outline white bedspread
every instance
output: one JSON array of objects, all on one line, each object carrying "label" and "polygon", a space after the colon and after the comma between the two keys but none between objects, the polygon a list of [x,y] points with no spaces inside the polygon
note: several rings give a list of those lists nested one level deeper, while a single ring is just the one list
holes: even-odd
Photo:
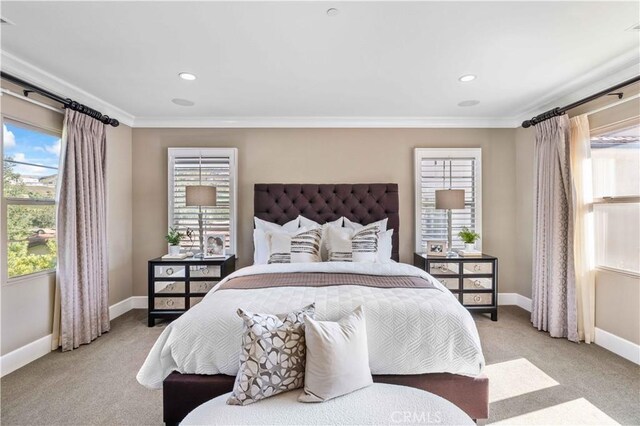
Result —
[{"label": "white bedspread", "polygon": [[[242,322],[235,312],[240,307],[253,312],[272,313],[285,313],[315,302],[317,320],[336,320],[349,313],[357,306],[364,305],[367,325],[370,365],[372,374],[420,374],[442,372],[471,376],[479,375],[485,365],[476,326],[470,314],[445,287],[427,273],[410,265],[397,263],[379,264],[324,262],[318,263],[259,265],[240,269],[219,284],[197,305],[167,326],[154,345],[137,375],[138,382],[149,388],[160,389],[165,377],[173,371],[191,374],[224,374],[236,376],[238,369]],[[399,288],[387,289],[357,286],[300,287],[284,287],[242,290],[231,289],[217,290],[221,283],[235,276],[283,272],[327,272],[384,275],[419,276],[430,280],[438,288]]]}]

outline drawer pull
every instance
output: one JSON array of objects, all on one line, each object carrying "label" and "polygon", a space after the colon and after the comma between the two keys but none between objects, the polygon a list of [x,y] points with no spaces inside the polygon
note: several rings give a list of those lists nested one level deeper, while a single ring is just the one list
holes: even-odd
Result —
[{"label": "drawer pull", "polygon": [[474,271],[477,272],[481,270],[481,269],[480,265],[476,264],[475,264],[473,268]]},{"label": "drawer pull", "polygon": [[482,288],[481,282],[479,280],[475,280],[474,282],[474,286],[477,288]]},{"label": "drawer pull", "polygon": [[167,275],[172,275],[174,272],[173,268],[168,267],[166,271]]},{"label": "drawer pull", "polygon": [[174,301],[170,299],[166,301],[166,305],[168,306],[172,306],[174,305]]},{"label": "drawer pull", "polygon": [[474,302],[479,303],[480,303],[482,299],[481,299],[480,295],[475,295],[474,298]]}]

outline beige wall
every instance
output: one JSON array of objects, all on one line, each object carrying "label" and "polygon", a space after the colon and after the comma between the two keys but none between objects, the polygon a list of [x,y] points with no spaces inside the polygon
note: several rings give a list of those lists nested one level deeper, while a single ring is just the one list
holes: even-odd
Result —
[{"label": "beige wall", "polygon": [[134,295],[146,296],[146,260],[166,253],[166,245],[163,238],[167,228],[167,147],[237,147],[239,152],[238,193],[238,253],[240,266],[252,263],[253,184],[261,182],[306,183],[323,183],[394,182],[399,184],[400,198],[400,256],[402,262],[411,262],[414,248],[414,185],[413,150],[417,147],[481,147],[483,162],[483,250],[500,257],[500,292],[514,292],[516,267],[513,247],[515,196],[515,147],[513,141],[515,130],[506,129],[137,129],[133,129],[133,193]]},{"label": "beige wall", "polygon": [[[516,198],[517,236],[516,251],[518,275],[519,279],[515,286],[516,292],[527,297],[531,297],[532,264],[533,260],[534,162],[535,133],[533,128],[526,129],[520,128],[516,130]],[[596,327],[604,330],[640,345],[640,278],[619,273],[596,270]],[[601,127],[626,120],[640,113],[640,100],[634,99],[622,105],[605,110],[588,117],[592,127]],[[576,112],[587,112],[587,107]]]},{"label": "beige wall", "polygon": [[[110,305],[132,296],[132,203],[131,184],[132,156],[131,152],[132,138],[131,128],[123,125],[117,128],[109,128],[107,142],[107,169],[108,203],[107,209],[109,256]],[[7,282],[4,270],[0,295],[1,302],[0,339],[0,354],[5,354],[45,336],[51,334],[53,300],[55,277],[54,273],[22,278]],[[0,105],[2,116],[47,129],[61,132],[63,115],[9,96],[3,94]],[[20,92],[16,87],[3,82],[2,86]],[[5,210],[4,205],[2,209],[3,215]]]}]

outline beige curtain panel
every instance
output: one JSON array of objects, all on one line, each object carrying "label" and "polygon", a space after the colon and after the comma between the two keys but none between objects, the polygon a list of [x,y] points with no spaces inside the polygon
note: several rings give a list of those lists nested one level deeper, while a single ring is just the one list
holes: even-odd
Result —
[{"label": "beige curtain panel", "polygon": [[593,192],[591,152],[589,122],[586,114],[571,119],[571,136],[570,141],[571,173],[573,178],[574,198],[574,254],[576,281],[577,315],[578,338],[588,343],[594,342],[595,326],[595,298],[594,243],[593,203]]},{"label": "beige curtain panel", "polygon": [[57,214],[58,258],[53,338],[54,349],[61,345],[63,351],[71,350],[92,341],[110,329],[108,305],[108,274],[106,220],[106,125],[90,117],[67,109],[65,117],[63,133]]},{"label": "beige curtain panel", "polygon": [[531,321],[537,329],[548,332],[553,337],[565,337],[573,341],[578,341],[578,337],[575,274],[574,269],[574,234],[573,195],[570,165],[570,124],[568,116],[564,115],[542,122],[536,126],[535,171],[536,176],[534,230],[534,247]]}]

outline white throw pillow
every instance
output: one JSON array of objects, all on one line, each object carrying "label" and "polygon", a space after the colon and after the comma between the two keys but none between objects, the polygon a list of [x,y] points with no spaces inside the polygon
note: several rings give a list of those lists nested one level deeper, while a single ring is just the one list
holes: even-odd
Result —
[{"label": "white throw pillow", "polygon": [[[378,239],[378,250],[377,263],[391,263],[392,249],[393,246],[392,241],[393,229],[387,230],[388,218],[377,221],[365,226],[378,225],[379,230]],[[348,220],[350,219],[344,218],[344,227],[353,230],[360,230],[364,225]]]},{"label": "white throw pillow", "polygon": [[365,225],[360,224],[352,221],[345,217],[344,220],[344,227],[350,229],[354,230],[358,230],[365,226],[377,225],[380,233],[381,233],[387,230],[388,218]]},{"label": "white throw pillow", "polygon": [[304,392],[299,397],[300,402],[320,402],[344,395],[373,384],[370,368],[365,318],[363,307],[359,306],[349,315],[336,322],[324,321],[316,321],[309,316],[304,315],[306,350],[306,359]]},{"label": "white throw pillow", "polygon": [[320,249],[322,230],[320,227],[308,228],[304,227],[291,234],[283,232],[267,232],[267,237],[269,241],[269,258],[268,263],[300,263],[321,262]]},{"label": "white throw pillow", "polygon": [[303,227],[309,227],[309,228],[322,226],[322,231],[321,254],[322,261],[328,261],[327,231],[329,227],[335,227],[342,228],[343,224],[344,216],[336,220],[331,222],[327,222],[321,225],[314,221],[305,217],[300,215],[298,218],[300,221],[300,226]]},{"label": "white throw pillow", "polygon": [[267,264],[269,259],[269,243],[267,239],[266,232],[285,232],[289,233],[294,232],[299,228],[300,222],[298,218],[292,220],[281,226],[258,218],[254,217],[255,228],[253,233],[254,245],[254,264]]},{"label": "white throw pillow", "polygon": [[378,226],[375,224],[371,224],[356,231],[351,229],[345,228],[330,227],[327,232],[328,258],[329,261],[357,262],[366,262],[373,263],[377,261],[378,255]]}]

